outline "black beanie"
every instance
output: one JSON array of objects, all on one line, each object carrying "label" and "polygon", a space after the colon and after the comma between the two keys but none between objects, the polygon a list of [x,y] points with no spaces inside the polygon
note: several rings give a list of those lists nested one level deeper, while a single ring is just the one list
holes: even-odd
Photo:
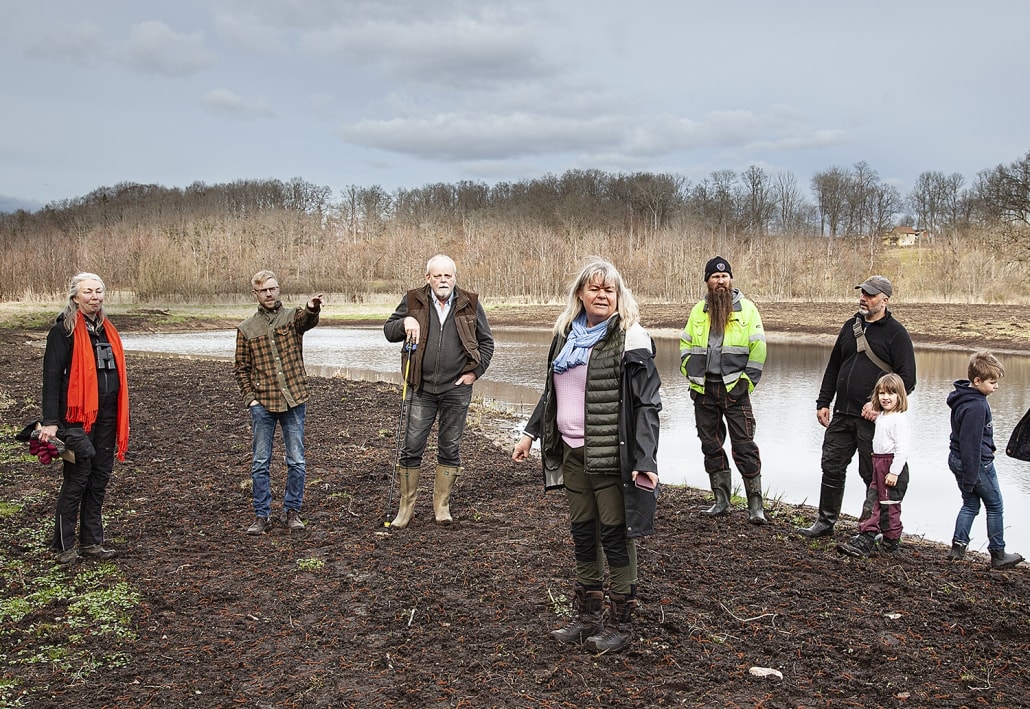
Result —
[{"label": "black beanie", "polygon": [[707,281],[710,276],[716,272],[726,272],[732,279],[732,270],[729,263],[721,257],[717,256],[706,262],[703,281]]}]

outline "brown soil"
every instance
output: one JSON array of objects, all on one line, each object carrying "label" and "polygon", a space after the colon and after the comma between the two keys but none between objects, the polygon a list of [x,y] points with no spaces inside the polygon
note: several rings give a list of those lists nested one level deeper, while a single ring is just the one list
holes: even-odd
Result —
[{"label": "brown soil", "polygon": [[[453,527],[433,524],[428,463],[414,520],[407,530],[387,530],[398,496],[390,484],[401,392],[392,385],[313,378],[307,430],[306,532],[291,534],[280,524],[260,539],[242,533],[250,521],[248,424],[228,363],[132,356],[128,364],[132,395],[132,439],[127,462],[117,465],[105,507],[109,544],[120,551],[117,568],[143,598],[131,617],[136,637],[119,642],[87,636],[77,642],[102,660],[95,671],[76,674],[53,664],[21,664],[15,660],[54,642],[40,627],[74,642],[61,628],[64,606],[56,603],[0,630],[3,682],[17,685],[0,696],[30,706],[287,707],[920,706],[1028,706],[1030,694],[1030,574],[1025,564],[1010,572],[991,572],[983,555],[948,564],[942,546],[907,537],[898,556],[854,560],[837,555],[834,546],[854,532],[854,520],[843,521],[834,538],[808,541],[793,530],[812,518],[811,509],[769,502],[769,526],[752,527],[742,509],[717,520],[699,515],[708,495],[691,488],[665,488],[659,503],[656,535],[640,543],[640,607],[635,624],[638,640],[621,655],[603,656],[556,644],[547,635],[567,613],[572,560],[563,496],[543,493],[537,464],[514,465],[485,417],[476,416],[463,446],[465,470],[452,499]],[[53,554],[19,537],[25,528],[49,524],[59,481],[58,468],[16,460],[0,467],[0,500],[19,500],[40,489],[23,510],[0,525],[0,541],[8,556],[40,574],[53,569]],[[41,350],[26,344],[44,333],[0,331],[0,411],[11,426],[38,416]],[[966,347],[994,342],[1026,347],[1008,328],[1027,322],[1025,309],[989,308],[999,326],[984,327],[984,309],[907,306],[896,310],[919,341],[924,315],[944,312],[931,330]],[[787,330],[795,320],[825,311],[825,321],[797,332],[832,334],[849,314],[848,305],[763,306],[767,329]],[[543,324],[555,314],[527,309],[493,314],[496,324]],[[644,309],[649,327],[681,327],[686,309]],[[159,315],[135,314],[114,319],[123,331],[161,327]],[[4,597],[25,594],[33,574],[4,576]],[[752,676],[752,667],[776,668],[783,678]],[[282,462],[272,467],[276,496],[281,500]],[[129,660],[105,665],[102,659],[117,650]],[[61,573],[73,574],[95,563],[84,562]]]}]

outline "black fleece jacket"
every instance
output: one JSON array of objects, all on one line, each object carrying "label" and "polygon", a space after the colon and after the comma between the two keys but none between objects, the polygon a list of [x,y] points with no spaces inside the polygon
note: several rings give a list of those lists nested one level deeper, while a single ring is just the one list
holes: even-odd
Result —
[{"label": "black fleece jacket", "polygon": [[[826,408],[835,400],[833,410],[835,414],[859,416],[865,403],[869,401],[876,382],[885,373],[863,353],[858,351],[853,328],[854,318],[850,318],[842,326],[830,356],[822,381],[816,404],[817,409]],[[900,376],[908,394],[916,387],[916,364],[912,341],[906,329],[887,311],[884,317],[870,323],[863,321],[865,336],[868,347]]]}]

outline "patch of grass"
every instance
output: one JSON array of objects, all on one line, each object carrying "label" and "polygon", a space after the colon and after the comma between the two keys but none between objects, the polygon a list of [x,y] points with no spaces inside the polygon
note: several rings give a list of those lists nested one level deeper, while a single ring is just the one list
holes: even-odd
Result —
[{"label": "patch of grass", "polygon": [[325,564],[324,560],[316,558],[303,558],[297,560],[297,565],[302,571],[313,572],[320,571],[324,568]]},{"label": "patch of grass", "polygon": [[4,424],[0,424],[0,463],[8,464],[38,461],[37,458],[28,453],[28,446],[24,443],[14,440],[14,436],[20,431],[22,427]]},{"label": "patch of grass", "polygon": [[556,595],[548,588],[548,595],[552,611],[556,616],[564,618],[571,618],[574,613],[571,601],[565,594],[561,593]]},{"label": "patch of grass", "polygon": [[19,513],[23,508],[23,506],[17,503],[0,501],[0,519],[4,519],[12,517]]},{"label": "patch of grass", "polygon": [[47,665],[62,676],[61,682],[82,681],[98,671],[128,664],[132,657],[131,644],[137,635],[132,615],[142,596],[124,577],[120,569],[112,563],[83,563],[65,567],[56,565],[53,555],[47,551],[52,526],[26,510],[30,497],[4,502],[0,512],[0,584],[5,589],[0,598],[0,664],[5,668],[0,687],[0,707],[35,705],[48,688],[28,684],[32,666]]}]

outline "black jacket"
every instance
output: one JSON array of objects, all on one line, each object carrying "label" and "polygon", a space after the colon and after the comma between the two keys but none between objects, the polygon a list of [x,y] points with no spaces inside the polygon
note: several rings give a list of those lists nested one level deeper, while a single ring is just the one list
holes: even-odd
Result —
[{"label": "black jacket", "polygon": [[[860,415],[863,405],[869,401],[876,382],[885,373],[874,364],[865,353],[859,352],[853,328],[854,318],[850,318],[841,328],[830,356],[822,381],[816,404],[817,409],[826,408],[835,400],[833,410],[835,414]],[[868,347],[900,376],[908,393],[912,392],[916,385],[916,366],[913,345],[907,330],[888,311],[883,318],[865,324],[865,337]]]}]

